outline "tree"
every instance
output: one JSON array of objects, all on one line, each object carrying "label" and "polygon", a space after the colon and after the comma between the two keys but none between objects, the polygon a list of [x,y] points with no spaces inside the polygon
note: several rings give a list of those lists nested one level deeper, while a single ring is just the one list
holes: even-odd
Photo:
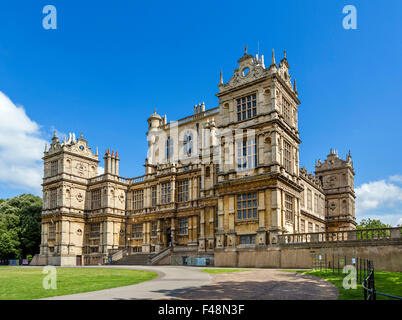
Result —
[{"label": "tree", "polygon": [[21,254],[20,243],[18,233],[19,235],[19,217],[14,214],[5,214],[0,212],[0,258],[4,259],[15,258],[20,258]]},{"label": "tree", "polygon": [[357,234],[357,239],[369,239],[380,238],[389,237],[390,235],[390,231],[388,230],[383,230],[365,231],[363,230],[376,229],[386,228],[390,228],[393,227],[389,225],[381,222],[380,220],[373,219],[367,218],[369,219],[362,219],[358,225],[356,227],[357,230],[361,230],[363,231]]},{"label": "tree", "polygon": [[357,224],[357,229],[370,229],[385,228],[389,228],[393,227],[387,224],[383,223],[379,220],[369,218],[367,219],[362,219],[358,225]]},{"label": "tree", "polygon": [[40,197],[29,194],[22,194],[22,195],[12,198],[0,201],[0,258],[6,259],[9,258],[18,258],[20,259],[26,257],[28,254],[33,255],[39,252],[39,246],[40,244],[42,199]]}]

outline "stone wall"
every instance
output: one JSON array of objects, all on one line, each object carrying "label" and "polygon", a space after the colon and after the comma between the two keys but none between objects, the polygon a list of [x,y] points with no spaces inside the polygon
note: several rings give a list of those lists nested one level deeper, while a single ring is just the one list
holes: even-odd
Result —
[{"label": "stone wall", "polygon": [[374,261],[375,270],[382,270],[402,272],[402,241],[394,242],[384,242],[367,243],[341,244],[314,245],[290,246],[277,245],[259,249],[226,249],[216,250],[214,256],[216,267],[247,267],[270,268],[312,268],[312,258],[314,254],[326,255],[327,261],[332,261],[332,257],[337,255],[357,258],[370,259]]}]

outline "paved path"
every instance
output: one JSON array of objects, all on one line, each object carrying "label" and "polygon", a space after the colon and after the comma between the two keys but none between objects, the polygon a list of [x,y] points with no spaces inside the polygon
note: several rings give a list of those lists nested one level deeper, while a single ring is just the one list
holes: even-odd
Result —
[{"label": "paved path", "polygon": [[200,271],[201,268],[174,266],[114,266],[112,267],[155,271],[160,275],[156,278],[139,284],[85,293],[54,297],[46,299],[69,300],[105,300],[128,299],[190,299],[194,300],[223,299],[262,300],[282,300],[337,299],[338,293],[336,287],[324,280],[314,277],[271,269],[252,269],[245,271],[212,275]]},{"label": "paved path", "polygon": [[214,275],[211,283],[200,287],[185,291],[177,290],[178,295],[174,298],[179,299],[206,300],[213,299],[221,300],[223,299],[244,300],[335,300],[338,296],[338,291],[334,285],[320,278],[302,274],[271,269],[261,269],[259,270],[247,271],[219,274]]},{"label": "paved path", "polygon": [[137,299],[169,299],[168,293],[177,290],[190,289],[206,285],[211,282],[211,277],[208,273],[202,272],[197,268],[174,266],[107,266],[108,268],[146,270],[153,271],[158,273],[158,277],[154,279],[137,284],[128,286],[83,293],[45,298],[53,300],[106,300]]}]

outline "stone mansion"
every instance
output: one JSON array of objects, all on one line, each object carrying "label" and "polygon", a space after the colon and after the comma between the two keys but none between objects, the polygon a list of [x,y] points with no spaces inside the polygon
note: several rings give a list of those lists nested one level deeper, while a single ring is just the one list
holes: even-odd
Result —
[{"label": "stone mansion", "polygon": [[107,150],[103,155],[105,173],[98,175],[99,153],[92,150],[82,135],[78,138],[71,134],[61,142],[55,134],[44,154],[43,203],[41,244],[39,258],[42,264],[65,265],[82,265],[106,263],[112,255],[122,251],[127,255],[145,255],[154,256],[168,249],[177,256],[212,257],[217,250],[235,250],[243,248],[263,248],[277,243],[279,235],[355,229],[355,214],[354,171],[350,152],[343,161],[332,148],[326,160],[316,162],[314,175],[299,165],[298,107],[300,103],[295,80],[292,85],[286,53],[277,66],[273,51],[269,66],[265,67],[264,56],[249,55],[246,48],[244,55],[238,60],[238,67],[229,81],[225,84],[221,72],[218,96],[219,107],[207,109],[204,103],[195,105],[193,114],[177,121],[169,122],[155,112],[147,119],[148,154],[145,163],[145,175],[134,178],[120,177],[118,152]]}]

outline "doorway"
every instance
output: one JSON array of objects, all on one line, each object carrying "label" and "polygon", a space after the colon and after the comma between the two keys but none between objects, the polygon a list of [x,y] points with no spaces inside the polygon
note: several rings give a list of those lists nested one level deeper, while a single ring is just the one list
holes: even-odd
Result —
[{"label": "doorway", "polygon": [[167,247],[171,246],[172,237],[171,233],[171,229],[170,227],[166,229],[166,239]]},{"label": "doorway", "polygon": [[76,258],[76,264],[77,266],[81,266],[82,264],[82,256],[81,255],[77,255]]}]

